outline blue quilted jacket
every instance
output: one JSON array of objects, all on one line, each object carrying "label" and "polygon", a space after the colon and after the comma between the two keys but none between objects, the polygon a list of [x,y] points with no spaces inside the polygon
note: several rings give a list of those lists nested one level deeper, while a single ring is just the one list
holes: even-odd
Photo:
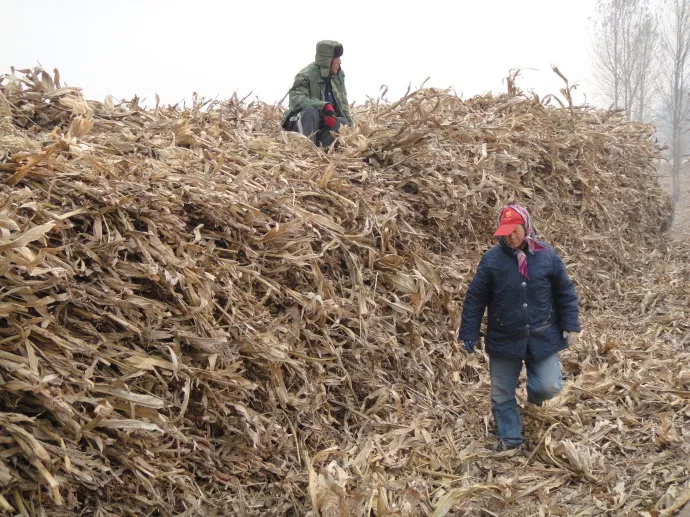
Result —
[{"label": "blue quilted jacket", "polygon": [[552,247],[542,242],[543,249],[532,252],[526,251],[529,279],[524,278],[518,271],[516,253],[500,238],[498,244],[485,253],[479,264],[475,275],[466,293],[458,339],[463,340],[478,340],[484,311],[488,306],[488,321],[485,339],[485,349],[490,356],[500,356],[536,360],[542,359],[567,347],[567,340],[562,337],[563,331],[580,331],[577,294],[560,257]]}]

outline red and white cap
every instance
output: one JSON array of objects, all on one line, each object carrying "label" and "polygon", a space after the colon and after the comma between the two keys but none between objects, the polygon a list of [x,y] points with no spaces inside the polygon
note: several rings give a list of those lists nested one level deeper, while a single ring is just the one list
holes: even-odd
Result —
[{"label": "red and white cap", "polygon": [[525,220],[521,214],[512,207],[508,206],[503,209],[499,219],[499,226],[494,235],[494,237],[507,236],[513,232],[517,226],[525,224]]}]

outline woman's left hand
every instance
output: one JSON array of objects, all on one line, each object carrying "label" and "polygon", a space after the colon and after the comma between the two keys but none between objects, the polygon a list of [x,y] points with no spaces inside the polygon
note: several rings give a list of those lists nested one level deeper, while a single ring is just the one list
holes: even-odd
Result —
[{"label": "woman's left hand", "polygon": [[563,331],[563,338],[567,340],[567,343],[569,347],[575,346],[577,343],[579,339],[580,333],[578,332]]}]

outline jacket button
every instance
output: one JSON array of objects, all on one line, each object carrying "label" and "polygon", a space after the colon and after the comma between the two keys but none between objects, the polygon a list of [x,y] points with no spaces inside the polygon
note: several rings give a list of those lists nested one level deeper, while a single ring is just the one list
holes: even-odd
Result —
[{"label": "jacket button", "polygon": [[523,303],[523,308],[527,308],[528,306],[528,304],[527,303]]},{"label": "jacket button", "polygon": [[527,324],[526,323],[525,328],[529,328],[530,326],[531,325]]},{"label": "jacket button", "polygon": [[526,282],[523,281],[521,284],[522,287],[526,287]]}]

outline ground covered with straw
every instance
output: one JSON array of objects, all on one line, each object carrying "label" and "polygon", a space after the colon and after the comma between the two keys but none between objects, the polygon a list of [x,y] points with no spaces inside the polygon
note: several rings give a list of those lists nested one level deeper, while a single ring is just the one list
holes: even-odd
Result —
[{"label": "ground covered with straw", "polygon": [[[618,114],[519,93],[462,99],[444,91],[423,88],[393,103],[374,101],[355,107],[357,126],[343,130],[337,150],[324,152],[299,135],[279,131],[280,107],[232,98],[219,103],[195,99],[193,106],[141,107],[138,102],[86,101],[77,88],[63,87],[57,77],[36,69],[2,77],[0,92],[0,511],[21,515],[281,516],[560,515],[673,515],[690,497],[690,315],[689,244],[669,231],[672,204],[657,182],[651,126],[627,122]],[[517,452],[494,453],[486,355],[466,355],[455,339],[464,294],[481,254],[488,249],[500,206],[517,200],[530,208],[540,236],[559,250],[580,293],[584,333],[577,346],[563,353],[564,391],[542,408],[524,407],[526,446]]]}]

